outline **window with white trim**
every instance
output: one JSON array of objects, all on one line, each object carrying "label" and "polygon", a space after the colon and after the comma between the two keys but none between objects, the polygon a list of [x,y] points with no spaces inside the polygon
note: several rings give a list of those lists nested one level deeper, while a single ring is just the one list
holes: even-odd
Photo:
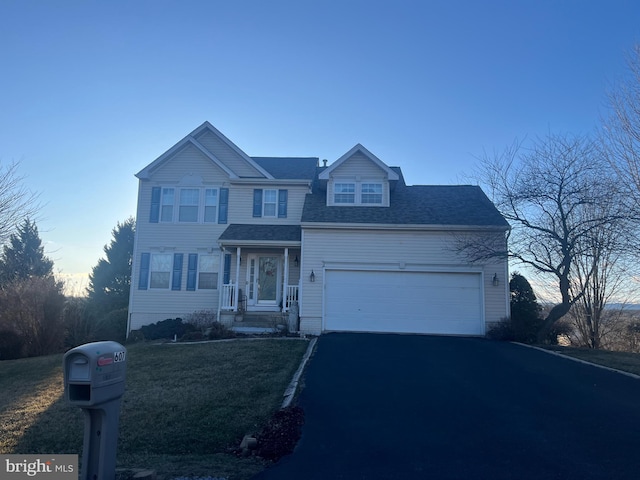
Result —
[{"label": "window with white trim", "polygon": [[263,192],[263,217],[276,217],[277,212],[278,190],[265,189]]},{"label": "window with white trim", "polygon": [[198,208],[200,201],[200,189],[194,188],[184,188],[180,189],[179,200],[180,200],[179,207],[179,213],[178,222],[190,222],[194,223],[198,221]]},{"label": "window with white trim", "polygon": [[[228,189],[192,187],[181,188],[177,187],[153,187],[158,189],[158,199],[154,205],[152,200],[150,219],[151,223],[161,222],[166,223],[176,222],[181,223],[227,223]],[[225,194],[223,199],[219,197],[222,189]]]},{"label": "window with white trim", "polygon": [[175,196],[175,192],[174,188],[162,188],[161,210],[160,221],[165,222],[173,222],[173,209]]},{"label": "window with white trim", "polygon": [[198,289],[217,289],[218,277],[219,255],[198,255]]},{"label": "window with white trim", "polygon": [[355,204],[355,183],[334,183],[334,203],[339,204]]},{"label": "window with white trim", "polygon": [[361,183],[361,204],[382,204],[382,183]]},{"label": "window with white trim", "polygon": [[158,254],[152,253],[150,259],[150,266],[149,264],[150,276],[149,287],[157,289],[168,289],[170,285],[170,281],[172,268],[172,254],[166,254],[164,253]]},{"label": "window with white trim", "polygon": [[204,223],[214,223],[217,221],[218,197],[218,189],[205,189],[204,210]]}]

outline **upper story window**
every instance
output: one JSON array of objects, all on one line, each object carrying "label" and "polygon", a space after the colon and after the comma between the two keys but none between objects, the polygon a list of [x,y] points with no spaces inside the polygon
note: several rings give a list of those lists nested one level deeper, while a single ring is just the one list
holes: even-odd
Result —
[{"label": "upper story window", "polygon": [[200,202],[200,189],[194,188],[190,188],[188,189],[184,188],[180,190],[180,201],[178,222],[198,222],[198,209]]},{"label": "upper story window", "polygon": [[384,185],[382,182],[368,181],[350,181],[338,180],[333,185],[333,197],[327,199],[329,205],[348,205],[363,206],[383,206],[384,202]]},{"label": "upper story window", "polygon": [[361,188],[361,203],[366,204],[382,204],[382,184],[378,183],[362,183]]},{"label": "upper story window", "polygon": [[205,189],[204,210],[204,223],[216,223],[217,206],[218,207],[217,189]]},{"label": "upper story window", "polygon": [[268,190],[264,189],[263,192],[263,217],[276,217],[277,195],[277,190]]},{"label": "upper story window", "polygon": [[334,183],[334,203],[339,204],[355,204],[355,183]]},{"label": "upper story window", "polygon": [[175,188],[163,188],[162,191],[161,212],[160,219],[163,222],[169,222],[173,221],[173,210],[175,195]]},{"label": "upper story window", "polygon": [[253,217],[282,218],[287,218],[288,190],[284,189],[254,189],[253,202]]},{"label": "upper story window", "polygon": [[228,188],[204,188],[152,187],[152,194],[150,223],[218,223],[223,224],[227,223],[228,201]]}]

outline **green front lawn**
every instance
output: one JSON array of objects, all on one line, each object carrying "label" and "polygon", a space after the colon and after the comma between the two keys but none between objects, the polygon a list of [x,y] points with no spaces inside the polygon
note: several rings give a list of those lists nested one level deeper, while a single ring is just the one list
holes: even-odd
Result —
[{"label": "green front lawn", "polygon": [[[237,340],[199,344],[137,344],[128,346],[126,391],[122,401],[118,447],[118,467],[152,469],[165,476],[223,476],[232,479],[248,478],[264,468],[264,463],[255,457],[239,458],[232,453],[246,433],[257,433],[281,404],[283,394],[309,343],[301,340],[262,339],[258,340]],[[0,362],[0,454],[17,453],[81,453],[83,436],[83,417],[81,409],[68,406],[63,399],[62,355]]]}]

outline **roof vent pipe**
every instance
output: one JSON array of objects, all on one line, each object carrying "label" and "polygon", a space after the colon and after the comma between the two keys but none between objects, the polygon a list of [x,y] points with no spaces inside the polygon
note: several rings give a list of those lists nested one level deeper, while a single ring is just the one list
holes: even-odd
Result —
[{"label": "roof vent pipe", "polygon": [[322,161],[323,163],[323,167],[327,167],[327,163],[328,161],[327,159],[323,159]]}]

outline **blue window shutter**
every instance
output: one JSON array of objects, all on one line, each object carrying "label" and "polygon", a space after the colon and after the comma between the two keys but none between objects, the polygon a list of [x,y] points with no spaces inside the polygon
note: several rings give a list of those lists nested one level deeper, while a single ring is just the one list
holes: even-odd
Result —
[{"label": "blue window shutter", "polygon": [[253,208],[253,217],[261,217],[262,215],[262,189],[254,189]]},{"label": "blue window shutter", "polygon": [[141,263],[139,275],[138,289],[143,290],[147,290],[148,288],[149,273],[150,263],[150,253],[141,253]]},{"label": "blue window shutter", "polygon": [[160,204],[161,194],[161,187],[152,187],[152,193],[150,215],[150,223],[158,223],[159,221]]},{"label": "blue window shutter", "polygon": [[288,190],[278,190],[278,218],[287,218],[287,208]]},{"label": "blue window shutter", "polygon": [[181,253],[175,253],[173,263],[172,286],[172,290],[181,290],[181,278],[182,274],[183,254]]},{"label": "blue window shutter", "polygon": [[225,254],[224,259],[224,269],[223,284],[229,284],[230,282],[231,259],[231,254]]},{"label": "blue window shutter", "polygon": [[198,258],[198,254],[189,254],[188,259],[187,290],[190,291],[195,291],[196,287],[197,271]]},{"label": "blue window shutter", "polygon": [[218,224],[227,224],[228,209],[229,188],[219,188],[219,203]]}]

